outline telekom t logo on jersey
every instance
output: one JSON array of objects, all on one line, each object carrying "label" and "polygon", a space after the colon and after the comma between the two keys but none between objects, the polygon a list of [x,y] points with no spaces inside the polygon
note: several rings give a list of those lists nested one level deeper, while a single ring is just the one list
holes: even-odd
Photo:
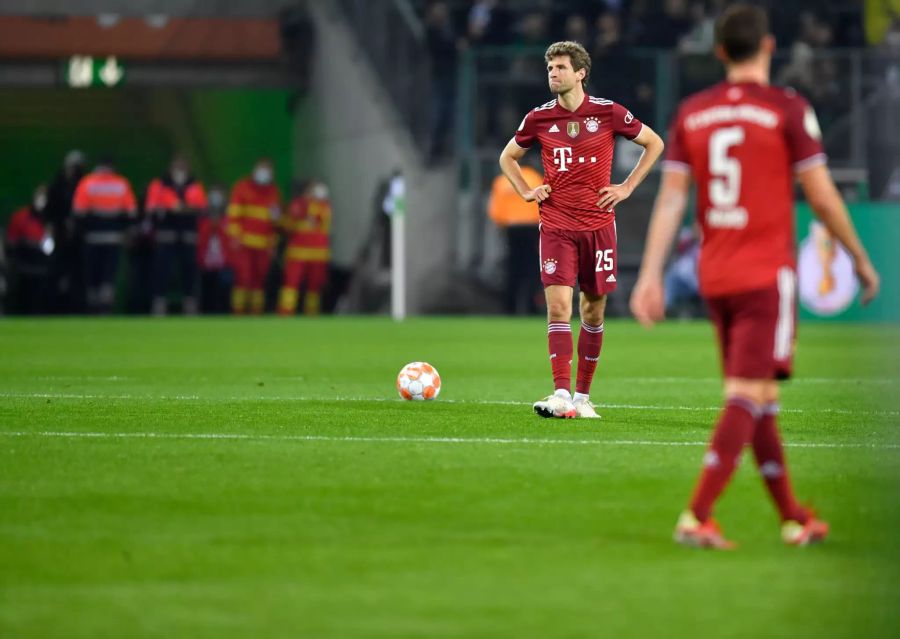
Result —
[{"label": "telekom t logo on jersey", "polygon": [[572,163],[572,147],[558,147],[553,149],[554,160],[554,164],[558,165],[560,172],[568,171],[567,165]]},{"label": "telekom t logo on jersey", "polygon": [[554,164],[558,166],[560,172],[565,172],[569,170],[569,165],[576,163],[582,164],[586,162],[596,163],[597,159],[595,156],[587,157],[581,156],[577,158],[573,158],[573,152],[572,147],[557,147],[553,148]]}]

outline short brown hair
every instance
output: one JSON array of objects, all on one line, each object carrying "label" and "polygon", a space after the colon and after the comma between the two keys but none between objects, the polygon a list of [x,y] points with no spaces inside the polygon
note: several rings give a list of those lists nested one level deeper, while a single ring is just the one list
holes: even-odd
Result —
[{"label": "short brown hair", "polygon": [[732,62],[741,62],[749,59],[756,55],[760,49],[763,38],[769,33],[769,25],[767,13],[760,7],[748,4],[740,3],[728,7],[717,19],[715,27],[715,40],[717,44],[722,46],[727,57]]},{"label": "short brown hair", "polygon": [[591,58],[587,51],[580,43],[573,41],[562,41],[551,44],[545,52],[545,62],[549,63],[552,58],[560,56],[568,56],[572,64],[573,70],[577,72],[582,69],[586,70],[585,76],[582,82],[583,86],[587,86],[587,81],[589,77],[591,69]]}]

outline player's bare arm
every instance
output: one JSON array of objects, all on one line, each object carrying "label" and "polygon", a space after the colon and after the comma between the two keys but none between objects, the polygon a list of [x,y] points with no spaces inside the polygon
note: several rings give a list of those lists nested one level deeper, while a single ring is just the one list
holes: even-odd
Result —
[{"label": "player's bare arm", "polygon": [[650,221],[645,248],[637,282],[631,296],[630,303],[631,312],[642,325],[649,328],[655,323],[664,319],[665,312],[663,278],[663,268],[674,239],[680,227],[686,208],[690,183],[690,174],[679,171],[665,171]]},{"label": "player's bare arm", "polygon": [[635,167],[626,179],[620,184],[607,186],[599,191],[600,198],[596,204],[602,209],[612,209],[620,202],[628,198],[647,175],[662,153],[665,147],[664,142],[658,134],[645,124],[638,135],[632,140],[645,148]]},{"label": "player's bare arm", "polygon": [[526,201],[544,202],[549,196],[552,189],[549,185],[543,184],[533,189],[529,187],[522,173],[519,161],[528,151],[516,144],[515,140],[511,139],[500,155],[499,162],[501,170],[510,182],[518,194]]},{"label": "player's bare arm", "polygon": [[834,183],[826,166],[819,165],[801,172],[797,176],[806,198],[815,214],[832,234],[847,250],[853,258],[857,275],[860,280],[863,290],[861,302],[867,304],[876,297],[880,288],[880,278],[858,236],[845,204]]}]

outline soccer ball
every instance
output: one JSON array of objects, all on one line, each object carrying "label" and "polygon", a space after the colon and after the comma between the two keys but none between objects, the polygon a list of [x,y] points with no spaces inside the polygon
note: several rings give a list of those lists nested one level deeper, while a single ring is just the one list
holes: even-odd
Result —
[{"label": "soccer ball", "polygon": [[401,397],[406,400],[432,400],[438,397],[441,387],[441,380],[437,370],[429,364],[424,362],[412,362],[403,367],[397,376],[396,387]]}]

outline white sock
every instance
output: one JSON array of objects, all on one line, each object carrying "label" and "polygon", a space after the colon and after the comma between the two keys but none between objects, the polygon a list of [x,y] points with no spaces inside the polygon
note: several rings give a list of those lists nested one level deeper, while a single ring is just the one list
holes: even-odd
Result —
[{"label": "white sock", "polygon": [[589,401],[589,395],[587,394],[576,392],[574,395],[573,402],[585,401]]},{"label": "white sock", "polygon": [[556,389],[554,395],[558,396],[571,401],[572,398],[569,390],[565,389]]}]

